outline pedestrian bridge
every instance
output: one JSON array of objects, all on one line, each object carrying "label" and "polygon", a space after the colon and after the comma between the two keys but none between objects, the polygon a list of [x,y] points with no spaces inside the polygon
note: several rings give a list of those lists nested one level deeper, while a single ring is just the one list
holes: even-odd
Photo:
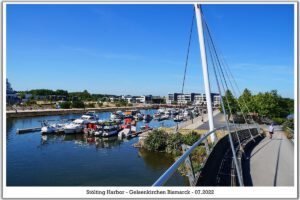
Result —
[{"label": "pedestrian bridge", "polygon": [[[208,133],[201,138],[193,145],[187,148],[183,146],[184,153],[152,186],[161,186],[166,185],[169,180],[180,165],[184,165],[187,169],[190,186],[294,186],[294,146],[293,142],[287,139],[280,126],[275,126],[275,133],[272,139],[269,138],[267,131],[267,126],[258,126],[253,124],[251,125],[231,125],[230,128],[231,135],[228,134],[218,140],[213,146],[208,144],[208,137],[217,131],[224,131],[225,126],[218,128]],[[191,155],[198,145],[206,145],[207,156],[199,171],[194,171]],[[232,137],[233,144],[233,148],[231,147],[229,135]]]}]

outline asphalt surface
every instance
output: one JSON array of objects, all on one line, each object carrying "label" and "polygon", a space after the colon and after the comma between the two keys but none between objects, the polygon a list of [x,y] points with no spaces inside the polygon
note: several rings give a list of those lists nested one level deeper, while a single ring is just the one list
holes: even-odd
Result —
[{"label": "asphalt surface", "polygon": [[[224,117],[225,116],[221,113],[219,113],[213,117],[214,121],[214,127],[216,128],[221,127],[226,125]],[[205,122],[197,128],[195,129],[205,130],[209,130],[209,123],[207,122]]]},{"label": "asphalt surface", "polygon": [[252,155],[247,159],[250,159],[250,169],[251,181],[253,186],[294,186],[294,145],[291,141],[287,139],[284,133],[279,126],[276,126],[274,134],[272,139],[270,139],[268,134],[259,144],[255,146],[250,155]]}]

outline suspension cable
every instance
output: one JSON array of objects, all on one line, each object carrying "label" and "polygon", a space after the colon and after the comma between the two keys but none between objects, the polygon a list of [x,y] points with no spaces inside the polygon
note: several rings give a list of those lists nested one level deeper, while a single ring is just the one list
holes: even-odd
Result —
[{"label": "suspension cable", "polygon": [[190,48],[192,36],[193,28],[194,20],[195,16],[195,12],[193,12],[192,21],[190,29],[189,38],[187,52],[185,63],[184,75],[182,85],[181,93],[183,94],[185,82],[187,69],[189,57]]},{"label": "suspension cable", "polygon": [[[215,53],[217,62],[221,72],[224,79],[224,80],[227,90],[229,90],[229,88],[223,71],[220,61],[219,57],[217,56],[217,52],[213,41],[210,32],[209,28],[206,22],[204,22],[205,24],[206,30],[207,28],[208,35],[210,39],[214,52]],[[250,128],[247,122],[241,107],[240,106],[239,102],[237,101],[239,109],[240,107],[241,112],[246,124],[247,124],[247,127],[251,138],[253,139],[253,136],[250,130]],[[235,89],[232,87],[233,91]],[[232,92],[236,93],[234,91]]]},{"label": "suspension cable", "polygon": [[[229,72],[229,74],[235,85],[237,89],[239,94],[242,95],[242,93],[232,73],[225,59],[223,58],[225,65],[224,63],[225,68],[224,69]],[[243,103],[247,111],[248,112],[253,123],[256,125],[258,132],[259,134],[259,128],[257,124],[254,120],[253,116],[250,114],[250,110],[244,98],[242,98]]]},{"label": "suspension cable", "polygon": [[[226,73],[231,86],[233,89],[234,90],[234,88],[231,79],[232,79],[234,83],[236,88],[237,88],[238,93],[234,92],[236,91],[232,91],[236,94],[233,95],[237,97],[238,95],[241,96],[242,94],[242,93],[232,73],[228,64],[225,59],[222,55],[222,53],[221,49],[218,49],[216,44],[215,47],[219,53],[220,55],[220,60],[223,65],[221,66],[224,66],[224,70]],[[255,124],[258,131],[259,134],[259,130],[260,130],[257,124],[254,120],[252,115],[250,114],[250,110],[248,106],[247,105],[246,101],[242,98],[242,103],[240,103],[240,99],[237,98],[237,102],[240,104],[243,104],[244,107],[245,105],[246,111],[247,114],[248,112],[253,123],[254,124]],[[243,115],[244,119],[246,122],[248,127],[250,127],[249,126],[246,120],[245,120],[245,116],[242,109],[242,106],[239,105],[241,111]]]},{"label": "suspension cable", "polygon": [[[239,169],[239,165],[238,165],[235,151],[232,138],[230,131],[228,120],[225,120],[228,131],[230,144],[233,156],[234,163],[235,165],[238,178],[238,179],[240,186],[244,186],[243,185],[241,174]],[[219,82],[216,71],[215,67],[213,67],[213,69],[217,84],[219,93],[220,93],[220,99],[223,112],[226,116],[226,111],[225,109],[221,91]],[[203,20],[201,21],[205,21],[205,19],[202,12]]]},{"label": "suspension cable", "polygon": [[[223,89],[224,95],[228,109],[229,109],[229,113],[232,117],[233,116],[231,108],[229,104],[229,101],[226,95],[226,90],[221,76],[219,68],[214,67],[217,66],[216,58],[214,58],[218,55],[215,55],[212,49],[211,45],[212,45],[210,40],[206,39],[208,48],[212,63],[213,67],[217,69],[216,71],[218,72],[220,80],[221,85]],[[234,118],[232,118],[233,123],[235,130],[235,134],[238,140],[239,147],[241,148],[241,143],[237,132],[238,132],[236,124],[234,120]],[[206,35],[208,35],[208,32],[206,31]],[[226,121],[226,115],[224,115]],[[209,38],[208,36],[205,38]],[[203,29],[205,30],[207,29]]]}]

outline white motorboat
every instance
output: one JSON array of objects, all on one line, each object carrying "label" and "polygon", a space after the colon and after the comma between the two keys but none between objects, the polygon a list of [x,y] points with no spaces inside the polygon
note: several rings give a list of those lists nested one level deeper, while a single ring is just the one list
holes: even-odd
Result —
[{"label": "white motorboat", "polygon": [[42,128],[41,129],[41,133],[44,134],[49,134],[58,132],[62,132],[64,128],[64,124],[50,124],[46,121],[43,121],[41,124]]},{"label": "white motorboat", "polygon": [[79,133],[83,131],[83,128],[81,124],[77,124],[73,122],[72,122],[68,124],[67,124],[64,129],[65,134],[70,134]]},{"label": "white motorboat", "polygon": [[184,118],[183,115],[178,115],[173,118],[174,122],[179,122],[183,121]]},{"label": "white motorboat", "polygon": [[64,130],[65,134],[68,134],[79,133],[83,132],[84,128],[86,128],[86,125],[91,121],[88,119],[77,119],[72,122],[66,125],[65,124]]},{"label": "white motorboat", "polygon": [[96,121],[100,118],[94,113],[96,112],[87,112],[86,114],[82,115],[80,119],[84,120],[95,121]]},{"label": "white motorboat", "polygon": [[161,116],[160,120],[165,120],[169,119],[170,115],[169,117],[169,114],[165,114]]},{"label": "white motorboat", "polygon": [[159,113],[165,113],[165,109],[163,108],[161,108],[156,111]]},{"label": "white motorboat", "polygon": [[123,113],[121,112],[123,111],[116,111],[118,112],[111,113],[110,118],[112,121],[121,121],[124,117]]},{"label": "white motorboat", "polygon": [[125,137],[126,138],[130,137],[133,135],[131,134],[136,132],[136,127],[131,125],[131,127],[129,127],[125,128],[118,133],[118,137],[121,138]]},{"label": "white motorboat", "polygon": [[123,115],[123,112],[120,110],[119,110],[115,112],[117,113],[115,114],[122,115]]},{"label": "white motorboat", "polygon": [[140,113],[137,113],[134,117],[135,120],[140,121],[138,120],[143,120],[144,115]]},{"label": "white motorboat", "polygon": [[153,118],[157,120],[159,120],[161,118],[161,114],[159,113],[155,113]]},{"label": "white motorboat", "polygon": [[119,130],[117,125],[113,125],[111,126],[104,126],[103,128],[102,137],[108,137],[116,135],[118,135]]},{"label": "white motorboat", "polygon": [[53,125],[47,125],[42,127],[41,129],[41,133],[44,134],[55,133],[57,129],[55,125],[51,124]]}]

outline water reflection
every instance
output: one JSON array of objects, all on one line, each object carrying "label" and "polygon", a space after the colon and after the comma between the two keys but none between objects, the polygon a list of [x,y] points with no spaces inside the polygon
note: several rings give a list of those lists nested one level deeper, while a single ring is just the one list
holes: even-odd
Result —
[{"label": "water reflection", "polygon": [[80,146],[95,145],[96,149],[107,148],[112,148],[116,146],[120,146],[120,143],[130,141],[127,139],[121,139],[117,136],[105,138],[96,137],[94,136],[90,136],[87,134],[82,134],[62,135],[56,135],[52,134],[54,135],[42,135],[41,138],[41,145],[48,145],[52,143],[63,142],[75,142],[73,143]]},{"label": "water reflection", "polygon": [[151,152],[145,149],[139,147],[138,154],[145,162],[147,166],[154,170],[160,170],[164,168],[173,164],[174,162],[174,160],[170,154],[159,152]]}]

